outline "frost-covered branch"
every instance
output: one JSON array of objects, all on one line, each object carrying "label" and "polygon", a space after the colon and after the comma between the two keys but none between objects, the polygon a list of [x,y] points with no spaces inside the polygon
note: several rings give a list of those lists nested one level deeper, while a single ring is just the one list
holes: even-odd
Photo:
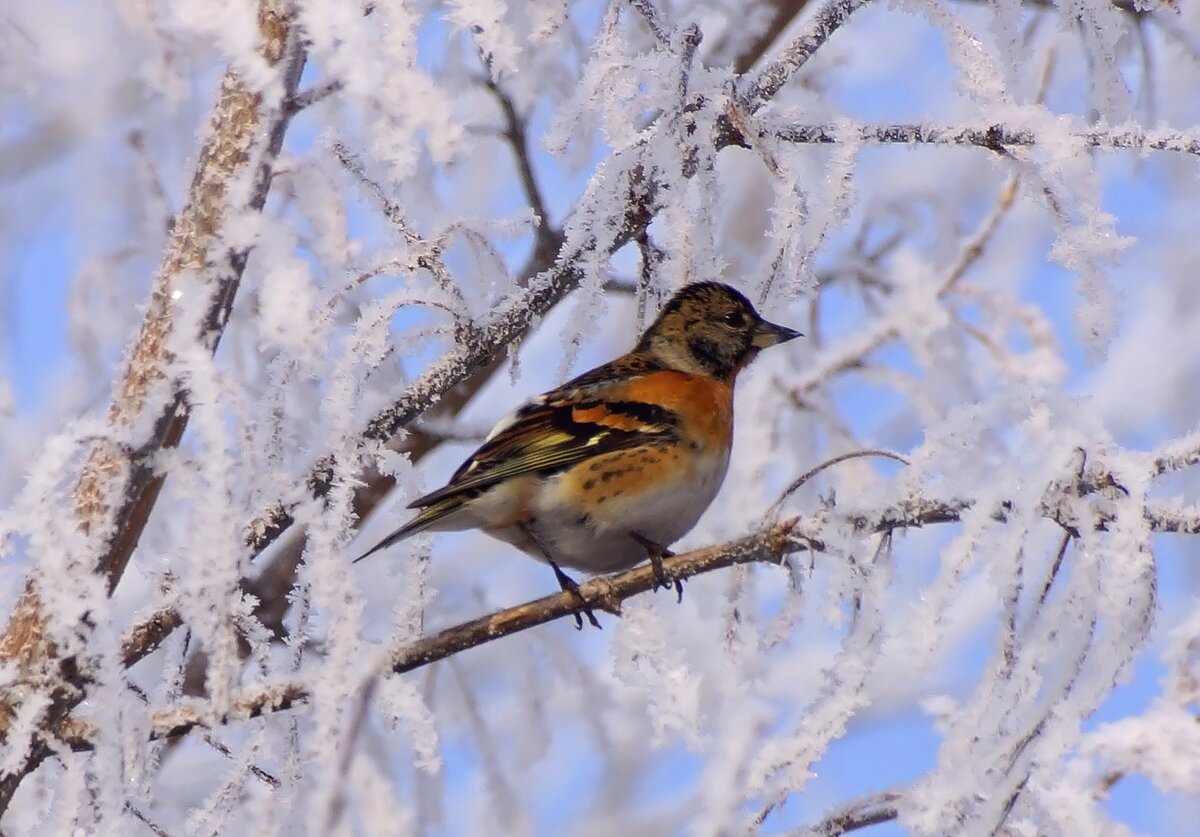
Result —
[{"label": "frost-covered branch", "polygon": [[[571,593],[561,592],[465,622],[391,651],[386,669],[395,675],[409,672],[458,653],[582,611],[583,607]],[[669,577],[684,579],[730,566],[756,562],[777,563],[788,554],[809,548],[823,549],[823,544],[804,535],[807,528],[819,528],[819,519],[804,521],[793,520],[771,526],[754,536],[664,559],[663,566]],[[291,708],[308,700],[308,690],[302,681],[270,685],[238,695],[224,711],[200,699],[153,712],[152,737],[163,738],[184,734],[197,727],[243,720]],[[660,583],[653,568],[647,564],[613,576],[594,578],[580,584],[580,593],[591,607],[620,615],[622,601],[653,590]],[[81,736],[86,728],[78,725],[71,728],[71,744],[79,749],[90,746]]]},{"label": "frost-covered branch", "polygon": [[661,13],[653,0],[629,0],[630,6],[637,10],[660,45],[665,46],[669,45],[670,38]]},{"label": "frost-covered branch", "polygon": [[[519,116],[511,97],[489,76],[486,85],[499,102],[505,123],[503,135],[511,145],[530,206],[539,218],[534,249],[526,266],[520,272],[519,286],[527,285],[529,278],[550,269],[563,237],[560,231],[550,226],[545,205],[532,167],[524,117]],[[256,578],[243,580],[243,587],[258,601],[254,615],[271,632],[281,636],[283,618],[305,540],[302,534],[283,544]],[[334,152],[348,172],[366,188],[384,216],[403,237],[416,256],[417,265],[433,272],[443,284],[451,282],[439,245],[423,240],[415,233],[402,208],[368,178],[360,161],[342,146],[334,146]],[[125,665],[132,665],[154,651],[183,621],[175,606],[159,608],[129,631],[123,644]],[[465,381],[453,387],[425,415],[453,416],[466,405],[499,368],[498,357],[476,369]],[[364,485],[354,493],[354,516],[364,521],[392,487],[395,481],[370,469],[363,476]],[[408,455],[410,462],[417,463],[442,440],[418,427],[409,427],[404,440],[392,440],[397,451]],[[189,667],[188,685],[202,677],[204,656],[201,651]]]},{"label": "frost-covered branch", "polygon": [[[685,579],[733,566],[755,563],[778,564],[788,555],[800,551],[825,552],[830,538],[861,538],[959,521],[976,504],[968,499],[946,500],[916,497],[901,503],[872,510],[840,513],[832,506],[817,515],[777,522],[749,537],[668,557],[662,563],[668,579]],[[571,593],[561,592],[483,616],[394,649],[388,656],[386,671],[402,674],[542,624],[582,613],[584,607]],[[153,712],[152,731],[155,738],[178,736],[200,726],[228,723],[288,709],[307,701],[310,693],[303,681],[295,680],[244,692],[223,709],[198,699]],[[656,589],[659,583],[652,566],[645,564],[615,575],[590,579],[580,584],[580,593],[591,608],[619,615],[627,599]],[[1077,483],[1053,487],[1037,513],[1068,528],[1075,523],[1064,516],[1058,500],[1101,492],[1109,483],[1086,477]],[[1176,532],[1185,517],[1200,531],[1200,514],[1185,515],[1147,504],[1143,515],[1152,532]],[[1115,511],[1097,508],[1094,520],[1095,530],[1103,533],[1115,519]],[[1013,515],[1012,504],[1001,502],[989,513],[993,520],[1007,523]],[[76,724],[68,735],[75,747],[88,747],[86,729]]]},{"label": "frost-covered branch", "polygon": [[[256,50],[254,3],[206,20],[202,0],[181,0],[177,16],[137,4],[71,56],[95,78],[73,80],[41,4],[25,4],[0,47],[21,56],[26,35],[49,73],[29,93],[0,92],[29,113],[35,141],[62,112],[118,127],[67,126],[72,172],[20,174],[0,161],[0,211],[88,187],[122,223],[93,225],[72,252],[68,332],[86,383],[40,405],[0,379],[0,424],[9,438],[0,483],[16,500],[0,513],[0,550],[14,587],[31,578],[0,648],[21,648],[30,666],[5,665],[0,790],[4,833],[124,830],[289,833],[306,828],[475,833],[497,822],[514,834],[553,830],[533,789],[507,777],[569,766],[591,830],[755,832],[834,766],[833,742],[858,735],[857,719],[914,711],[933,729],[918,779],[817,813],[806,834],[845,834],[897,819],[916,833],[1103,833],[1115,818],[1096,804],[1112,777],[1141,774],[1164,787],[1200,789],[1176,752],[1200,748],[1194,716],[1200,611],[1166,574],[1200,532],[1200,433],[1189,433],[1185,383],[1197,372],[1190,346],[1193,196],[1182,185],[1200,145],[1200,131],[1158,120],[1192,112],[1200,67],[1193,7],[1166,0],[1144,15],[1124,0],[1061,3],[919,4],[899,10],[862,0],[774,0],[693,5],[672,0],[554,3],[372,4],[289,3],[320,78],[301,91]],[[434,480],[458,450],[427,457],[547,381],[560,381],[625,345],[673,288],[697,279],[729,280],[774,320],[803,328],[809,338],[763,357],[739,383],[737,439],[723,495],[690,540],[714,545],[667,559],[668,574],[696,578],[682,604],[646,595],[658,580],[648,566],[585,582],[582,593],[607,630],[580,634],[549,622],[578,613],[579,599],[560,593],[523,603],[525,584],[484,556],[462,572],[426,553],[348,575],[352,533],[384,498]],[[250,153],[201,154],[191,193],[176,166],[196,127],[178,92],[202,88],[215,61],[237,69],[263,98],[249,102]],[[1159,653],[1169,674],[1158,706],[1125,730],[1087,723],[1131,670]],[[174,253],[215,199],[213,246],[160,275],[147,309],[135,311],[162,252]],[[631,795],[682,747],[699,769],[668,798]],[[890,76],[914,96],[912,124],[863,123]],[[111,388],[132,418],[92,416],[122,346],[142,381]],[[1149,187],[1163,208],[1153,224],[1129,224],[1128,186]],[[63,108],[59,89],[90,96],[103,87],[135,104]],[[912,75],[903,58],[936,33],[947,48]],[[879,447],[903,449],[902,469],[850,460]],[[482,775],[488,790],[477,811],[453,794]],[[282,167],[265,151],[298,113]],[[1100,349],[1083,391],[1077,340]],[[1104,149],[1133,151],[1139,165],[1113,170]],[[880,144],[929,146],[914,154],[871,153]],[[1150,439],[1148,451],[1124,449],[1116,438]],[[189,206],[164,232],[167,204]],[[281,185],[260,211],[272,167]]]},{"label": "frost-covered branch", "polygon": [[[725,33],[713,49],[713,55],[708,64],[730,63],[738,75],[747,73],[795,19],[807,6],[810,0],[770,0],[770,2],[759,2],[755,7],[760,11],[769,11],[769,19],[755,32],[746,33],[741,26]],[[734,44],[735,38],[750,38],[749,42]]]},{"label": "frost-covered branch", "polygon": [[[578,265],[585,261],[592,241],[565,242],[553,267],[529,282],[531,287],[516,293],[459,345],[432,366],[396,402],[373,417],[358,439],[362,445],[385,442],[438,400],[442,394],[459,384],[525,331],[531,321],[545,313],[572,290],[579,281]],[[806,31],[786,49],[783,57],[763,70],[745,99],[760,103],[770,99],[847,18],[868,0],[833,0],[818,12]],[[859,141],[980,145],[998,151],[1006,145],[1032,144],[1033,134],[989,128],[959,129],[896,125],[860,129]],[[326,456],[317,462],[306,479],[307,495],[282,499],[258,513],[247,526],[247,542],[256,553],[262,551],[293,523],[293,513],[300,503],[326,496],[332,484],[334,461]],[[628,171],[630,199],[620,218],[606,219],[603,226],[620,230],[611,249],[615,251],[645,230],[654,215],[653,185],[639,182],[650,173],[635,169]],[[1158,136],[1094,131],[1080,136],[1094,136],[1096,145],[1103,147],[1193,151],[1196,143],[1176,131]],[[791,142],[831,143],[846,135],[832,126],[801,126],[777,130],[778,137]],[[743,141],[736,131],[718,130],[716,149]]]},{"label": "frost-covered branch", "polygon": [[[427,371],[399,400],[373,417],[359,438],[360,444],[384,443],[437,401],[442,394],[465,379],[525,331],[531,321],[544,314],[576,286],[580,278],[579,265],[585,262],[595,242],[587,237],[581,241],[564,241],[553,266],[530,281],[528,288],[520,291],[499,308],[494,315]],[[815,30],[802,36],[782,60],[763,71],[759,78],[775,80],[754,87],[754,101],[764,103],[776,94],[791,73],[798,69],[845,19],[868,0],[834,0],[818,18]],[[627,201],[621,208],[621,215],[593,225],[618,231],[608,249],[613,253],[645,231],[657,211],[656,183],[648,180],[656,175],[636,165],[625,172]],[[282,500],[259,513],[247,526],[247,542],[255,552],[261,552],[292,524],[294,510],[304,499],[297,497]],[[318,461],[306,479],[309,495],[318,500],[329,492],[333,477],[333,460],[327,456]],[[741,141],[735,133],[721,130],[716,138],[717,150]],[[574,226],[573,218],[564,227]]]},{"label": "frost-covered branch", "polygon": [[286,104],[293,112],[298,112],[313,106],[331,96],[335,95],[344,89],[344,83],[336,79],[325,82],[318,86],[298,92],[289,99]]},{"label": "frost-covered branch", "polygon": [[[109,594],[115,589],[146,525],[166,476],[152,462],[160,451],[177,446],[189,420],[187,387],[172,368],[175,346],[195,344],[211,355],[215,351],[228,320],[248,254],[247,246],[231,244],[227,227],[246,213],[259,213],[265,204],[273,169],[293,110],[285,105],[298,83],[305,57],[285,6],[266,0],[258,7],[259,53],[268,65],[278,67],[280,99],[270,100],[231,69],[224,76],[184,207],[172,228],[167,251],[156,277],[141,328],[128,349],[107,416],[109,433],[92,447],[75,489],[75,512],[82,532],[91,536],[96,571],[106,578]],[[87,693],[72,661],[59,662],[49,638],[38,586],[45,582],[33,574],[0,640],[0,658],[54,694],[54,705],[46,713],[51,725]],[[45,750],[35,745],[21,770],[7,773],[0,785],[0,811],[5,809],[20,779],[45,756]],[[0,717],[5,734],[14,709],[8,696]],[[54,682],[60,677],[72,682],[70,689]]]},{"label": "frost-covered branch", "polygon": [[1145,510],[1145,517],[1153,531],[1166,534],[1200,535],[1200,507],[1194,506],[1187,508],[1180,508],[1177,504],[1164,502],[1149,502]]},{"label": "frost-covered branch", "polygon": [[897,803],[902,799],[902,793],[895,791],[889,791],[867,796],[841,806],[820,822],[799,831],[797,837],[835,837],[872,826],[895,820],[898,815]]},{"label": "frost-covered branch", "polygon": [[1155,476],[1173,472],[1180,471],[1200,464],[1200,431],[1196,431],[1174,441],[1156,451],[1153,468]]},{"label": "frost-covered branch", "polygon": [[836,31],[842,27],[853,13],[868,4],[872,0],[827,0],[805,24],[804,31],[785,47],[780,57],[767,64],[741,96],[744,106],[753,113],[772,100],[787,82],[799,71]]},{"label": "frost-covered branch", "polygon": [[1072,141],[1099,149],[1176,152],[1200,156],[1200,134],[1196,131],[1182,131],[1167,129],[1140,130],[1118,129],[1099,129],[1076,131],[1050,136],[1028,129],[1013,129],[1000,124],[985,126],[945,126],[918,124],[890,124],[885,125],[836,126],[832,125],[797,125],[778,128],[773,131],[774,136],[784,141],[807,144],[835,144],[847,142],[890,144],[913,144],[977,146],[1001,153],[1008,147],[1032,147],[1051,142]]},{"label": "frost-covered branch", "polygon": [[[1147,0],[1143,2],[1136,0],[1109,0],[1112,6],[1122,12],[1136,16],[1152,15],[1159,11],[1174,11],[1177,0]],[[1031,8],[1047,10],[1057,9],[1058,5],[1054,0],[1022,0],[1022,5]],[[972,3],[979,0],[971,0]]]}]

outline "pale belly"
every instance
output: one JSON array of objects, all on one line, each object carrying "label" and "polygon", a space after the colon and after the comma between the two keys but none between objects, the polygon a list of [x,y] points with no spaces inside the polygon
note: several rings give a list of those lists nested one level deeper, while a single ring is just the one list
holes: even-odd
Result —
[{"label": "pale belly", "polygon": [[545,560],[547,556],[561,567],[599,574],[625,570],[648,559],[647,549],[633,537],[634,533],[665,548],[671,546],[693,527],[718,493],[727,470],[728,456],[700,456],[695,458],[686,477],[661,488],[638,491],[629,495],[612,495],[602,504],[594,506],[595,512],[584,519],[575,505],[564,502],[563,482],[571,477],[565,474],[555,475],[540,485],[534,498],[536,518],[528,527],[537,543],[521,543],[516,539],[506,538],[535,558]]}]

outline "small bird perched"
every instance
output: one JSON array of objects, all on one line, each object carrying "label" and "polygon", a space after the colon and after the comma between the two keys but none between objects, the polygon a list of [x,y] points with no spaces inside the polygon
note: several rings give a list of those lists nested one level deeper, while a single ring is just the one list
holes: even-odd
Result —
[{"label": "small bird perched", "polygon": [[[530,401],[495,426],[480,448],[459,467],[447,485],[410,503],[418,514],[355,561],[419,532],[480,529],[551,565],[562,589],[578,594],[578,586],[561,568],[565,567],[601,574],[627,569],[649,558],[663,587],[670,585],[661,565],[669,546],[690,530],[715,497],[727,471],[732,441],[734,381],[738,373],[763,349],[801,336],[798,331],[763,320],[743,294],[724,284],[701,281],[677,291],[631,351]],[[593,625],[600,626],[581,596],[582,608]]]}]

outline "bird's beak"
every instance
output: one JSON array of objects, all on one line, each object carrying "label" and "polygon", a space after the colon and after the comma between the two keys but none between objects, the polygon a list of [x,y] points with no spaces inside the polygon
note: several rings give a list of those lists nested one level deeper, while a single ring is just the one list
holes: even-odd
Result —
[{"label": "bird's beak", "polygon": [[761,321],[754,331],[751,343],[756,349],[763,349],[789,341],[803,335],[799,332],[790,328],[765,321]]}]

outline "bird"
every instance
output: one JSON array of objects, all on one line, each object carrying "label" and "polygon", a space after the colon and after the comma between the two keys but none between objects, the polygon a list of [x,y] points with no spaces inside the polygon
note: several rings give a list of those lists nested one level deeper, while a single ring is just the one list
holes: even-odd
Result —
[{"label": "bird", "polygon": [[[668,547],[688,532],[716,497],[728,470],[732,444],[734,383],[739,373],[764,349],[801,337],[801,332],[765,320],[743,294],[722,282],[702,281],[678,289],[630,351],[531,400],[500,421],[444,486],[409,503],[418,514],[356,559],[355,563],[419,532],[478,529],[551,566],[561,589],[574,594],[592,626],[601,627],[566,568],[601,575],[628,569],[649,559],[660,587],[673,585],[681,598],[681,582],[666,578],[661,559],[672,555]],[[577,610],[576,627],[583,627]]]}]

